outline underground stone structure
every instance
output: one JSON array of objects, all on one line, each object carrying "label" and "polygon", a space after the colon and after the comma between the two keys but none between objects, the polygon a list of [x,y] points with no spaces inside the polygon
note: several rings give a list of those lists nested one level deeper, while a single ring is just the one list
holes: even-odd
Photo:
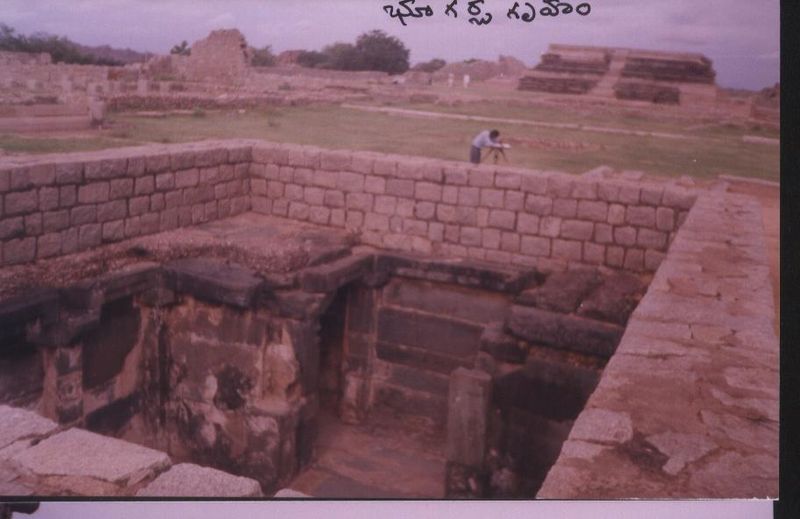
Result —
[{"label": "underground stone structure", "polygon": [[438,497],[615,498],[738,498],[777,497],[778,435],[778,351],[768,265],[758,202],[746,196],[661,185],[584,178],[559,173],[254,141],[217,141],[1,161],[0,179],[0,491],[5,495],[205,496],[242,497],[316,492],[310,477],[331,427],[360,427],[386,415],[424,435],[441,467]]}]

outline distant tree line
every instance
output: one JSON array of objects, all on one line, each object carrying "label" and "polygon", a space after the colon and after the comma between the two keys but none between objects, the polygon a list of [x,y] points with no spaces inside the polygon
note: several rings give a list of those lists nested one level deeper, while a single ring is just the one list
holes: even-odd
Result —
[{"label": "distant tree line", "polygon": [[382,31],[375,30],[359,36],[354,44],[339,42],[326,46],[320,51],[305,51],[298,56],[297,60],[298,64],[308,67],[352,71],[380,71],[392,74],[401,74],[409,70],[409,51],[399,39],[388,35]]},{"label": "distant tree line", "polygon": [[54,63],[61,63],[91,65],[99,65],[118,66],[124,63],[112,59],[93,56],[82,51],[77,44],[65,37],[56,36],[45,33],[38,33],[28,36],[16,33],[15,29],[5,24],[0,23],[0,50],[5,51],[33,53],[49,53]]}]

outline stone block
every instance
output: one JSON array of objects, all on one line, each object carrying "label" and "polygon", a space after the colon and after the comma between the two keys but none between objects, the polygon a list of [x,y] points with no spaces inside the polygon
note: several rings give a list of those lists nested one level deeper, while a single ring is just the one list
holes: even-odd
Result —
[{"label": "stone block", "polygon": [[30,440],[39,439],[55,432],[58,428],[58,424],[48,419],[42,417],[34,412],[4,405],[0,405],[0,450],[20,440]]},{"label": "stone block", "polygon": [[447,436],[445,453],[448,461],[472,467],[480,467],[484,465],[488,444],[488,428],[489,408],[491,400],[492,382],[491,376],[483,371],[458,368],[451,374],[448,393],[447,418]]},{"label": "stone block", "polygon": [[425,237],[427,236],[427,222],[420,220],[406,219],[402,219],[402,232],[410,236]]},{"label": "stone block", "polygon": [[[39,189],[38,200],[39,198],[38,209],[41,211],[48,211],[57,208],[59,205],[59,187],[43,187]],[[2,204],[0,204],[0,215],[2,215]]]},{"label": "stone block", "polygon": [[506,173],[498,172],[495,177],[495,187],[502,189],[506,189],[517,190],[521,188],[522,182],[522,178],[519,174],[513,173]]},{"label": "stone block", "polygon": [[122,220],[108,222],[103,224],[102,229],[102,240],[105,242],[110,242],[119,241],[125,238],[124,233],[124,221]]},{"label": "stone block", "polygon": [[[297,167],[294,171],[292,179],[292,183],[297,184],[303,186],[310,186],[314,184],[315,171],[308,168]],[[335,177],[333,185],[329,187],[335,187]]]},{"label": "stone block", "polygon": [[588,221],[576,220],[563,220],[561,224],[560,236],[561,238],[584,241],[592,239],[594,231],[594,224]]},{"label": "stone block", "polygon": [[544,236],[551,237],[559,237],[562,222],[561,218],[557,217],[546,216],[540,219],[540,226],[539,233]]},{"label": "stone block", "polygon": [[469,358],[479,350],[482,326],[440,316],[384,307],[378,310],[377,333],[378,341],[417,348],[438,354],[462,358]]},{"label": "stone block", "polygon": [[203,258],[188,258],[172,262],[164,266],[165,271],[171,280],[173,286],[176,291],[186,293],[198,298],[212,303],[232,305],[241,308],[246,308],[250,307],[256,294],[263,282],[253,271],[241,266]]},{"label": "stone block", "polygon": [[90,223],[95,223],[97,220],[97,211],[96,206],[92,205],[86,206],[79,206],[72,209],[70,213],[70,217],[71,225],[78,226]]},{"label": "stone block", "polygon": [[577,311],[578,315],[593,319],[605,321],[625,326],[629,317],[644,294],[647,288],[646,284],[637,276],[626,273],[616,273],[604,278],[602,284],[592,291],[581,303]]},{"label": "stone block", "polygon": [[0,219],[0,240],[23,237],[25,232],[24,221],[23,217],[7,218]]},{"label": "stone block", "polygon": [[366,170],[366,165],[370,162],[372,162],[372,171],[375,175],[387,177],[397,177],[397,161],[390,158],[381,158],[377,157],[373,160],[365,157],[360,157],[358,162],[360,163],[359,166]]},{"label": "stone block", "polygon": [[501,243],[500,247],[502,251],[514,253],[519,252],[521,246],[520,235],[516,233],[503,232],[501,236]]},{"label": "stone block", "polygon": [[303,187],[295,184],[287,184],[284,189],[284,195],[287,200],[292,201],[302,201],[304,197]]},{"label": "stone block", "polygon": [[345,207],[351,210],[358,210],[366,213],[372,211],[373,203],[373,195],[365,193],[347,193]]},{"label": "stone block", "polygon": [[572,194],[571,196],[579,200],[597,200],[598,196],[597,189],[597,183],[593,181],[589,181],[581,179],[576,179],[574,182]]},{"label": "stone block", "polygon": [[468,172],[468,184],[473,187],[488,188],[493,188],[495,172],[491,169],[487,167],[479,167],[477,168],[470,168]]},{"label": "stone block", "polygon": [[528,353],[528,348],[515,338],[504,332],[503,322],[496,322],[486,326],[481,336],[481,351],[487,352],[495,359],[505,362],[520,364],[524,363]]},{"label": "stone block", "polygon": [[578,202],[577,219],[587,220],[597,222],[607,222],[609,207],[607,203],[603,201],[581,200]]},{"label": "stone block", "polygon": [[311,205],[315,205],[320,206],[324,204],[325,190],[317,187],[306,187],[304,190],[304,201]]},{"label": "stone block", "polygon": [[625,223],[626,207],[622,205],[616,204],[612,204],[609,208],[607,222],[612,225],[621,225]]},{"label": "stone block", "polygon": [[[373,174],[373,168],[376,161],[375,157],[365,153],[354,152],[351,157],[351,165],[350,167],[351,171],[367,175]],[[384,164],[382,165],[385,169],[389,169],[392,171],[384,171],[382,176],[394,176],[394,168],[396,168],[396,164],[395,162],[383,159]],[[387,163],[393,166],[394,167],[387,167]]]},{"label": "stone block", "polygon": [[211,468],[185,463],[173,466],[137,492],[137,497],[203,497],[226,498],[246,498],[263,497],[260,485],[257,481],[252,479],[233,475]]},{"label": "stone block", "polygon": [[428,237],[431,241],[436,242],[440,242],[444,241],[444,233],[445,227],[443,224],[435,222],[430,222],[428,226]]},{"label": "stone block", "polygon": [[494,229],[483,229],[482,234],[482,248],[496,250],[500,248],[501,234],[500,230]]},{"label": "stone block", "polygon": [[[351,152],[341,151],[323,151],[319,154],[320,166],[321,169],[329,171],[345,171],[350,170],[353,161]],[[314,164],[309,164],[309,167],[314,167]]]},{"label": "stone block", "polygon": [[155,154],[147,156],[145,162],[145,173],[152,174],[159,173],[170,169],[170,155],[165,153],[163,154]]},{"label": "stone block", "polygon": [[442,188],[442,197],[441,199],[443,203],[452,204],[458,204],[459,190],[460,188],[457,186],[451,186],[447,185]]},{"label": "stone block", "polygon": [[199,184],[199,170],[195,168],[193,169],[188,169],[175,172],[175,188],[182,189],[180,188],[194,187]]},{"label": "stone block", "polygon": [[630,248],[625,251],[624,269],[636,272],[644,270],[644,250]]},{"label": "stone block", "polygon": [[504,193],[502,190],[492,189],[481,189],[480,202],[481,207],[502,209],[504,206]]},{"label": "stone block", "polygon": [[468,170],[464,167],[460,167],[446,166],[444,169],[444,180],[446,184],[462,186],[467,185],[469,177]]},{"label": "stone block", "polygon": [[655,228],[656,220],[656,212],[654,207],[644,206],[628,206],[626,213],[626,222],[631,225],[638,227]]},{"label": "stone block", "polygon": [[627,247],[632,246],[636,244],[636,229],[632,227],[618,227],[614,229],[614,243]]},{"label": "stone block", "polygon": [[62,186],[59,191],[59,206],[62,208],[68,208],[73,206],[77,201],[77,186],[70,185],[68,186]]},{"label": "stone block", "polygon": [[606,323],[531,307],[519,306],[513,306],[506,327],[512,334],[525,340],[555,348],[579,352],[604,358],[610,358],[615,351],[624,331],[622,327]]},{"label": "stone block", "polygon": [[36,258],[36,238],[31,237],[27,238],[15,239],[5,242],[2,249],[3,257],[3,265],[13,265],[31,262]]},{"label": "stone block", "polygon": [[531,194],[527,196],[525,203],[525,209],[527,212],[542,216],[547,216],[552,214],[553,206],[553,202],[552,198]]},{"label": "stone block", "polygon": [[[417,202],[415,205],[415,217],[422,220],[431,220],[435,218],[436,210],[436,204],[429,202]],[[377,209],[377,203],[376,205],[376,211]]]},{"label": "stone block", "polygon": [[[251,190],[251,194],[255,196],[261,197],[265,197],[267,193],[267,181],[264,179],[258,178],[254,178],[250,180]],[[216,192],[215,195],[216,198]]]},{"label": "stone block", "polygon": [[347,284],[365,275],[371,268],[372,256],[366,255],[355,255],[342,258],[335,261],[303,270],[299,278],[301,287],[308,292],[330,293]]},{"label": "stone block", "polygon": [[656,210],[656,230],[669,232],[675,230],[675,213],[674,209],[665,207],[658,207]]},{"label": "stone block", "polygon": [[126,175],[130,177],[135,177],[140,176],[144,174],[146,170],[146,159],[142,156],[137,157],[128,157],[127,162],[127,166]]},{"label": "stone block", "polygon": [[[128,208],[130,216],[138,216],[147,213],[149,210],[150,198],[147,196],[142,196],[138,197],[132,198],[128,201]],[[73,208],[73,213],[77,210],[82,208]]]},{"label": "stone block", "polygon": [[[48,233],[56,231],[60,231],[69,227],[70,223],[69,211],[65,210],[60,211],[55,211],[43,213],[43,218],[42,231]],[[2,231],[0,231],[0,240],[2,237]]]},{"label": "stone block", "polygon": [[364,190],[365,192],[375,194],[384,194],[386,191],[386,179],[376,176],[365,176]]},{"label": "stone block", "polygon": [[102,223],[107,221],[124,219],[127,215],[127,204],[125,200],[117,200],[97,205],[97,221]]},{"label": "stone block", "polygon": [[468,247],[472,246],[477,247],[481,246],[482,240],[482,234],[480,228],[472,227],[462,227],[461,229],[459,243]]},{"label": "stone block", "polygon": [[523,192],[530,193],[534,195],[543,195],[547,194],[547,181],[548,177],[543,175],[531,175],[527,174],[522,176],[521,189]]},{"label": "stone block", "polygon": [[436,202],[441,201],[442,195],[442,186],[427,182],[416,182],[414,196],[418,200]]},{"label": "stone block", "polygon": [[516,223],[516,215],[513,211],[499,210],[492,210],[489,214],[488,225],[494,228],[506,230],[514,230]]},{"label": "stone block", "polygon": [[637,243],[636,241],[637,246],[647,249],[665,250],[667,243],[667,233],[644,228],[638,229]]},{"label": "stone block", "polygon": [[608,246],[606,250],[606,260],[605,264],[610,267],[615,268],[619,268],[623,267],[625,250],[624,247]]},{"label": "stone block", "polygon": [[505,209],[515,211],[519,211],[523,210],[525,201],[525,196],[523,193],[514,191],[506,191],[505,194],[504,205]]},{"label": "stone block", "polygon": [[650,272],[654,272],[658,269],[662,262],[666,257],[665,253],[649,249],[645,251],[644,266],[645,270]]},{"label": "stone block", "polygon": [[37,241],[37,245],[36,249],[37,253],[37,259],[46,258],[56,256],[61,254],[61,245],[62,241],[61,234],[57,232],[46,234],[39,237]]},{"label": "stone block", "polygon": [[368,231],[376,231],[387,232],[389,229],[389,216],[370,212],[368,213],[364,213],[364,229]]},{"label": "stone block", "polygon": [[170,169],[174,171],[190,169],[195,167],[196,152],[192,151],[178,151],[171,154],[170,159]]},{"label": "stone block", "polygon": [[575,182],[572,178],[566,175],[553,175],[548,178],[547,183],[547,194],[554,198],[568,198],[572,197],[572,193]]},{"label": "stone block", "polygon": [[108,159],[97,161],[87,162],[84,167],[84,177],[87,182],[93,181],[106,180],[127,175],[127,159],[121,158],[119,159]]},{"label": "stone block", "polygon": [[541,286],[522,292],[518,298],[518,304],[528,305],[547,310],[563,313],[572,313],[577,309],[585,297],[601,284],[602,278],[596,270],[576,270],[551,274]]},{"label": "stone block", "polygon": [[415,189],[413,180],[389,179],[386,185],[386,192],[388,195],[392,195],[400,197],[413,198]]},{"label": "stone block", "polygon": [[[148,195],[153,193],[155,189],[155,183],[154,176],[148,175],[149,176],[140,177],[135,180],[134,191],[134,195]],[[80,200],[80,190],[84,188],[82,186],[79,190],[79,202]],[[104,200],[96,200],[99,201],[106,201]]]},{"label": "stone block", "polygon": [[[527,256],[548,257],[551,255],[551,241],[549,238],[530,236],[522,236],[519,252]],[[509,252],[518,252],[513,250],[512,250]]]},{"label": "stone block", "polygon": [[640,200],[640,187],[633,185],[625,184],[620,186],[618,198],[619,203],[625,205],[635,205],[639,204]]},{"label": "stone block", "polygon": [[[79,184],[83,183],[83,170],[84,166],[83,163],[77,162],[58,163],[55,168],[55,183],[58,185],[75,184]],[[0,191],[4,191],[1,188]]]},{"label": "stone block", "polygon": [[59,488],[70,493],[85,496],[102,496],[119,495],[128,487],[133,486],[167,468],[170,464],[169,457],[164,453],[119,440],[78,429],[70,429],[49,437],[14,456],[11,460],[26,472],[38,478],[57,478]]},{"label": "stone block", "polygon": [[578,241],[555,239],[552,242],[552,256],[554,257],[578,262],[582,260],[582,243]]},{"label": "stone block", "polygon": [[109,198],[112,200],[129,197],[133,194],[134,180],[129,178],[124,178],[120,179],[114,179],[110,181],[109,188]]},{"label": "stone block", "polygon": [[345,207],[345,197],[342,191],[329,190],[325,192],[323,199],[323,204],[328,207],[335,208],[341,208]]},{"label": "stone block", "polygon": [[39,205],[37,190],[33,189],[32,190],[17,192],[12,192],[5,195],[3,204],[4,208],[4,213],[11,216],[25,214],[32,212],[37,210]]},{"label": "stone block", "polygon": [[661,204],[664,206],[678,210],[688,210],[692,208],[697,197],[696,195],[687,190],[669,189],[665,189],[663,193]]},{"label": "stone block", "polygon": [[30,236],[37,236],[42,233],[42,213],[35,213],[24,216],[25,233]]},{"label": "stone block", "polygon": [[362,192],[364,190],[365,176],[361,174],[343,171],[338,173],[337,178],[337,183],[336,185],[337,189],[347,192],[358,193]]},{"label": "stone block", "polygon": [[645,205],[656,206],[660,206],[662,197],[664,191],[664,187],[654,186],[643,186],[641,190],[640,197],[640,203]]},{"label": "stone block", "polygon": [[619,197],[620,185],[616,183],[610,182],[599,182],[597,186],[597,199],[612,203],[619,201]]},{"label": "stone block", "polygon": [[557,198],[553,201],[552,215],[563,218],[575,218],[577,214],[577,199]]},{"label": "stone block", "polygon": [[535,235],[539,234],[539,228],[540,218],[535,215],[523,213],[520,213],[518,217],[517,226],[517,231],[524,234]]},{"label": "stone block", "polygon": [[293,201],[289,203],[288,212],[288,218],[301,221],[306,221],[309,217],[309,206],[304,203]]}]

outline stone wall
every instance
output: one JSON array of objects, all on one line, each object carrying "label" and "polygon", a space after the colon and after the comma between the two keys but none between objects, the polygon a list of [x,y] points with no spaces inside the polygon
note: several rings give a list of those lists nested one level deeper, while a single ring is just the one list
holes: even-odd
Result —
[{"label": "stone wall", "polygon": [[349,229],[359,234],[363,243],[383,248],[515,264],[561,267],[571,263],[593,264],[636,271],[654,271],[662,260],[670,242],[696,198],[691,192],[661,187],[641,187],[635,184],[582,179],[565,174],[486,165],[472,166],[462,163],[361,152],[327,151],[305,146],[254,145],[251,171],[252,207],[254,211],[317,224]]},{"label": "stone wall", "polygon": [[602,265],[634,271],[655,271],[696,196],[692,192],[674,188],[578,178],[566,174],[362,152],[322,150],[318,148],[247,141],[227,141],[175,146],[154,146],[93,153],[41,157],[20,162],[0,161],[0,257],[3,265],[14,265],[84,250],[94,246],[235,215],[249,210],[299,221],[351,230],[366,244],[386,249],[561,269],[570,264]]},{"label": "stone wall", "polygon": [[192,44],[191,53],[186,63],[185,71],[188,78],[197,81],[213,81],[226,84],[237,84],[243,82],[245,74],[249,65],[249,58],[247,43],[243,35],[236,29],[229,30],[218,30],[211,32],[209,36]]},{"label": "stone wall", "polygon": [[19,165],[5,160],[0,167],[0,191],[3,199],[0,205],[0,252],[3,265],[8,266],[81,251],[107,243],[236,215],[249,209],[249,179],[250,147],[235,145],[201,146],[153,147],[38,158]]}]

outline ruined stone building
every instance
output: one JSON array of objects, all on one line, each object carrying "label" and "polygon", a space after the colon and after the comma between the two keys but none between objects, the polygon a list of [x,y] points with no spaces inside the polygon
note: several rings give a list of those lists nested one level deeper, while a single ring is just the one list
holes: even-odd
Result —
[{"label": "ruined stone building", "polygon": [[716,97],[715,73],[710,60],[701,54],[666,52],[617,48],[552,44],[534,69],[520,79],[519,89],[555,93],[582,94],[615,99],[649,101],[654,103],[687,105],[714,104]]},{"label": "ruined stone building", "polygon": [[769,269],[758,202],[730,193],[503,167],[254,141],[221,141],[0,160],[0,493],[10,495],[255,497],[289,488],[317,497],[740,498],[776,496],[778,461],[778,352]]}]

